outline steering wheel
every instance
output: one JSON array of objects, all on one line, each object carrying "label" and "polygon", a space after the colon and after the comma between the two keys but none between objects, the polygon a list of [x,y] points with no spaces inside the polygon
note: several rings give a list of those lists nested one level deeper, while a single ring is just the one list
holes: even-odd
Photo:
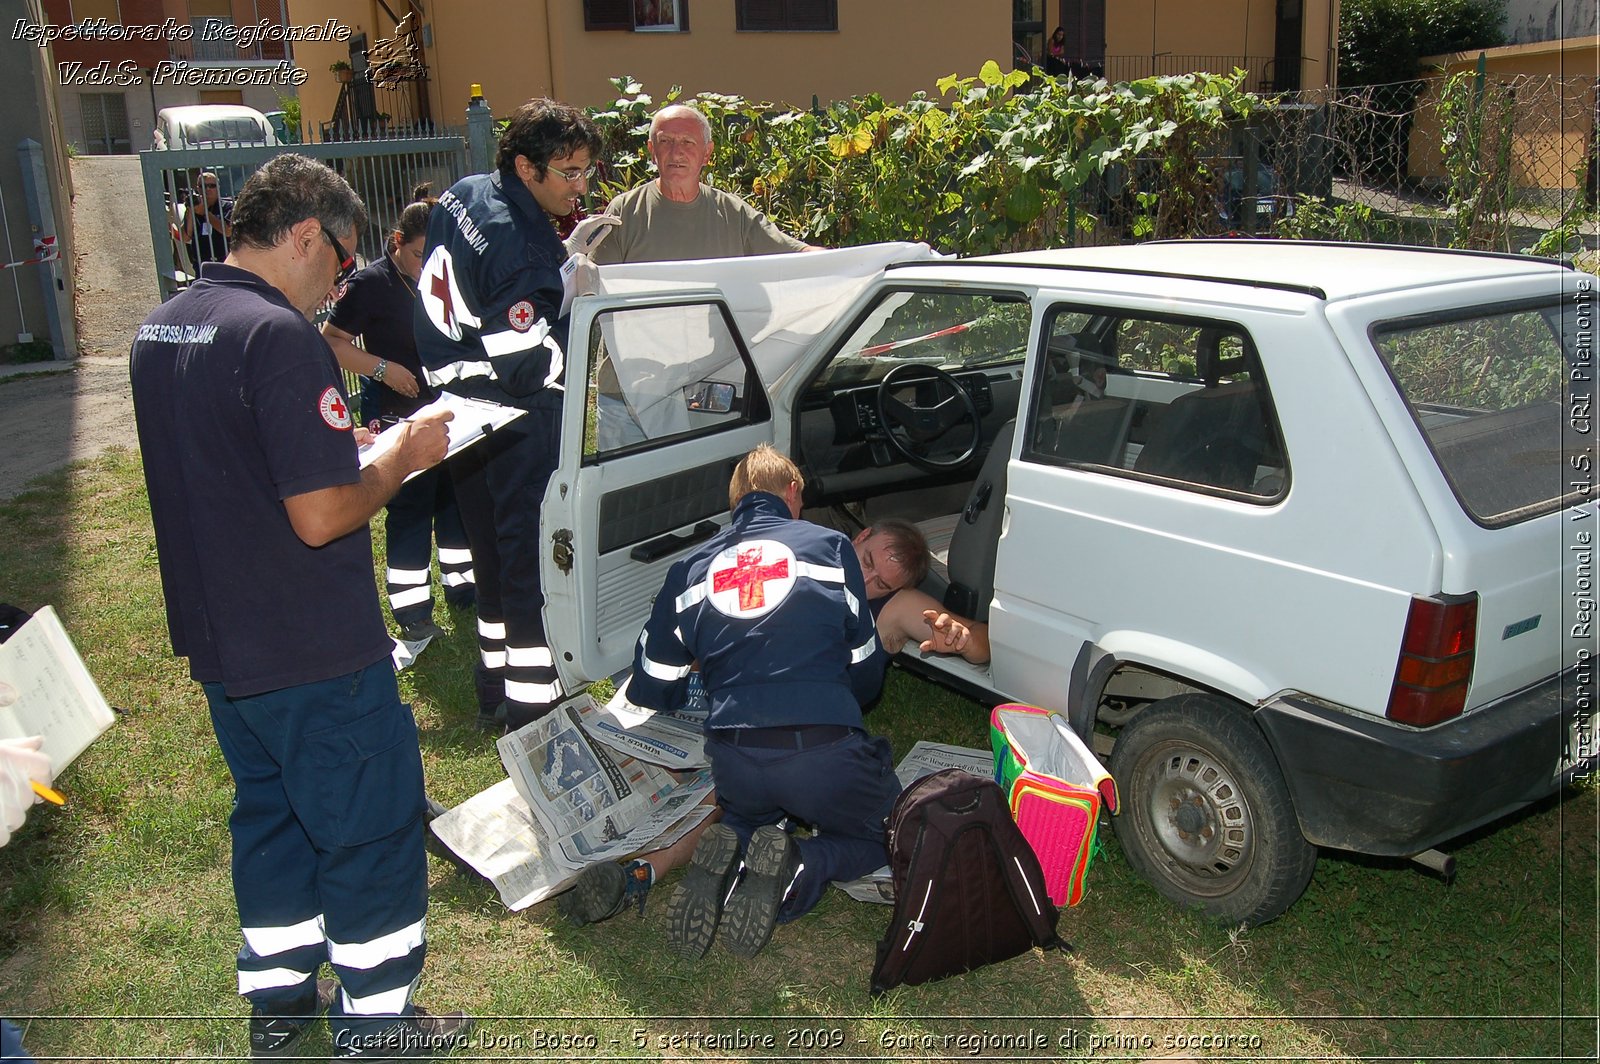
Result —
[{"label": "steering wheel", "polygon": [[[924,469],[939,471],[959,468],[973,457],[981,443],[981,419],[971,396],[950,373],[925,363],[905,363],[890,370],[880,382],[874,396],[878,421],[891,447],[907,460]],[[964,422],[969,426],[968,437],[958,451],[949,457],[935,458],[927,453],[929,447]],[[914,396],[923,382],[931,382],[937,399],[931,403],[919,404]],[[894,393],[909,389],[912,396],[904,401]]]}]

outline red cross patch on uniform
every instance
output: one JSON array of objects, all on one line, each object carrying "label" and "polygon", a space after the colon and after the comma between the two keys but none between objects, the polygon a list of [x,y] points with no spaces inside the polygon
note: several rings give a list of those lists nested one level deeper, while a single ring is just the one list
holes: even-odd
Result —
[{"label": "red cross patch on uniform", "polygon": [[330,386],[324,390],[319,399],[319,411],[324,421],[332,428],[339,430],[350,430],[353,422],[348,404],[337,388]]},{"label": "red cross patch on uniform", "polygon": [[751,619],[762,616],[779,606],[793,589],[797,574],[796,558],[788,546],[777,541],[757,540],[744,542],[725,549],[712,560],[707,572],[707,599],[717,611],[729,617]]},{"label": "red cross patch on uniform", "polygon": [[516,303],[509,308],[507,313],[508,321],[512,328],[519,332],[526,332],[531,329],[537,318],[533,305],[527,299]]}]

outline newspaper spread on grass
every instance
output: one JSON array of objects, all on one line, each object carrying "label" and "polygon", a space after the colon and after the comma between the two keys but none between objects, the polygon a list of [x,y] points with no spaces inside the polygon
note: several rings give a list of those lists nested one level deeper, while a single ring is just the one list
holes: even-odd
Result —
[{"label": "newspaper spread on grass", "polygon": [[[896,775],[902,790],[923,777],[948,768],[958,768],[986,778],[993,778],[994,771],[992,751],[920,741],[909,751],[896,768]],[[854,881],[833,883],[856,901],[893,905],[892,870],[886,865],[875,872]]]},{"label": "newspaper spread on grass", "polygon": [[628,844],[637,825],[641,824],[678,789],[679,783],[667,769],[632,756],[617,755],[594,739],[590,731],[602,713],[592,698],[586,695],[566,702],[547,715],[499,739],[500,757],[512,782],[550,838],[558,859],[573,867],[625,854],[638,846]]},{"label": "newspaper spread on grass", "polygon": [[622,683],[612,698],[583,724],[595,739],[617,753],[681,771],[709,766],[704,736],[705,710],[693,703],[681,711],[669,713],[657,712],[633,704],[627,697],[627,683]]},{"label": "newspaper spread on grass", "polygon": [[[430,825],[432,832],[462,861],[490,881],[509,910],[519,911],[557,894],[575,881],[581,871],[560,860],[546,833],[510,779],[505,779],[438,817]],[[669,847],[702,823],[716,807],[701,803],[710,792],[709,774],[695,773],[708,778],[689,780],[627,837],[634,853]]]}]

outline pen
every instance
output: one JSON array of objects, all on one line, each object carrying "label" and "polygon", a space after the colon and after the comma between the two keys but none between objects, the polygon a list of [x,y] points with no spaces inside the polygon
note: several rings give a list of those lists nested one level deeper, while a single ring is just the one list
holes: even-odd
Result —
[{"label": "pen", "polygon": [[32,789],[38,796],[51,803],[58,806],[64,805],[66,799],[61,793],[36,781],[30,781]]}]

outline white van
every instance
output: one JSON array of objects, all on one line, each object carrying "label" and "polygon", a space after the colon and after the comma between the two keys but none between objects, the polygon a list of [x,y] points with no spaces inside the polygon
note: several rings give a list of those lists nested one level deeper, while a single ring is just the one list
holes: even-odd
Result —
[{"label": "white van", "polygon": [[259,111],[242,105],[205,104],[164,108],[158,113],[153,134],[153,148],[159,150],[232,146],[278,146],[280,142],[266,116]]}]

